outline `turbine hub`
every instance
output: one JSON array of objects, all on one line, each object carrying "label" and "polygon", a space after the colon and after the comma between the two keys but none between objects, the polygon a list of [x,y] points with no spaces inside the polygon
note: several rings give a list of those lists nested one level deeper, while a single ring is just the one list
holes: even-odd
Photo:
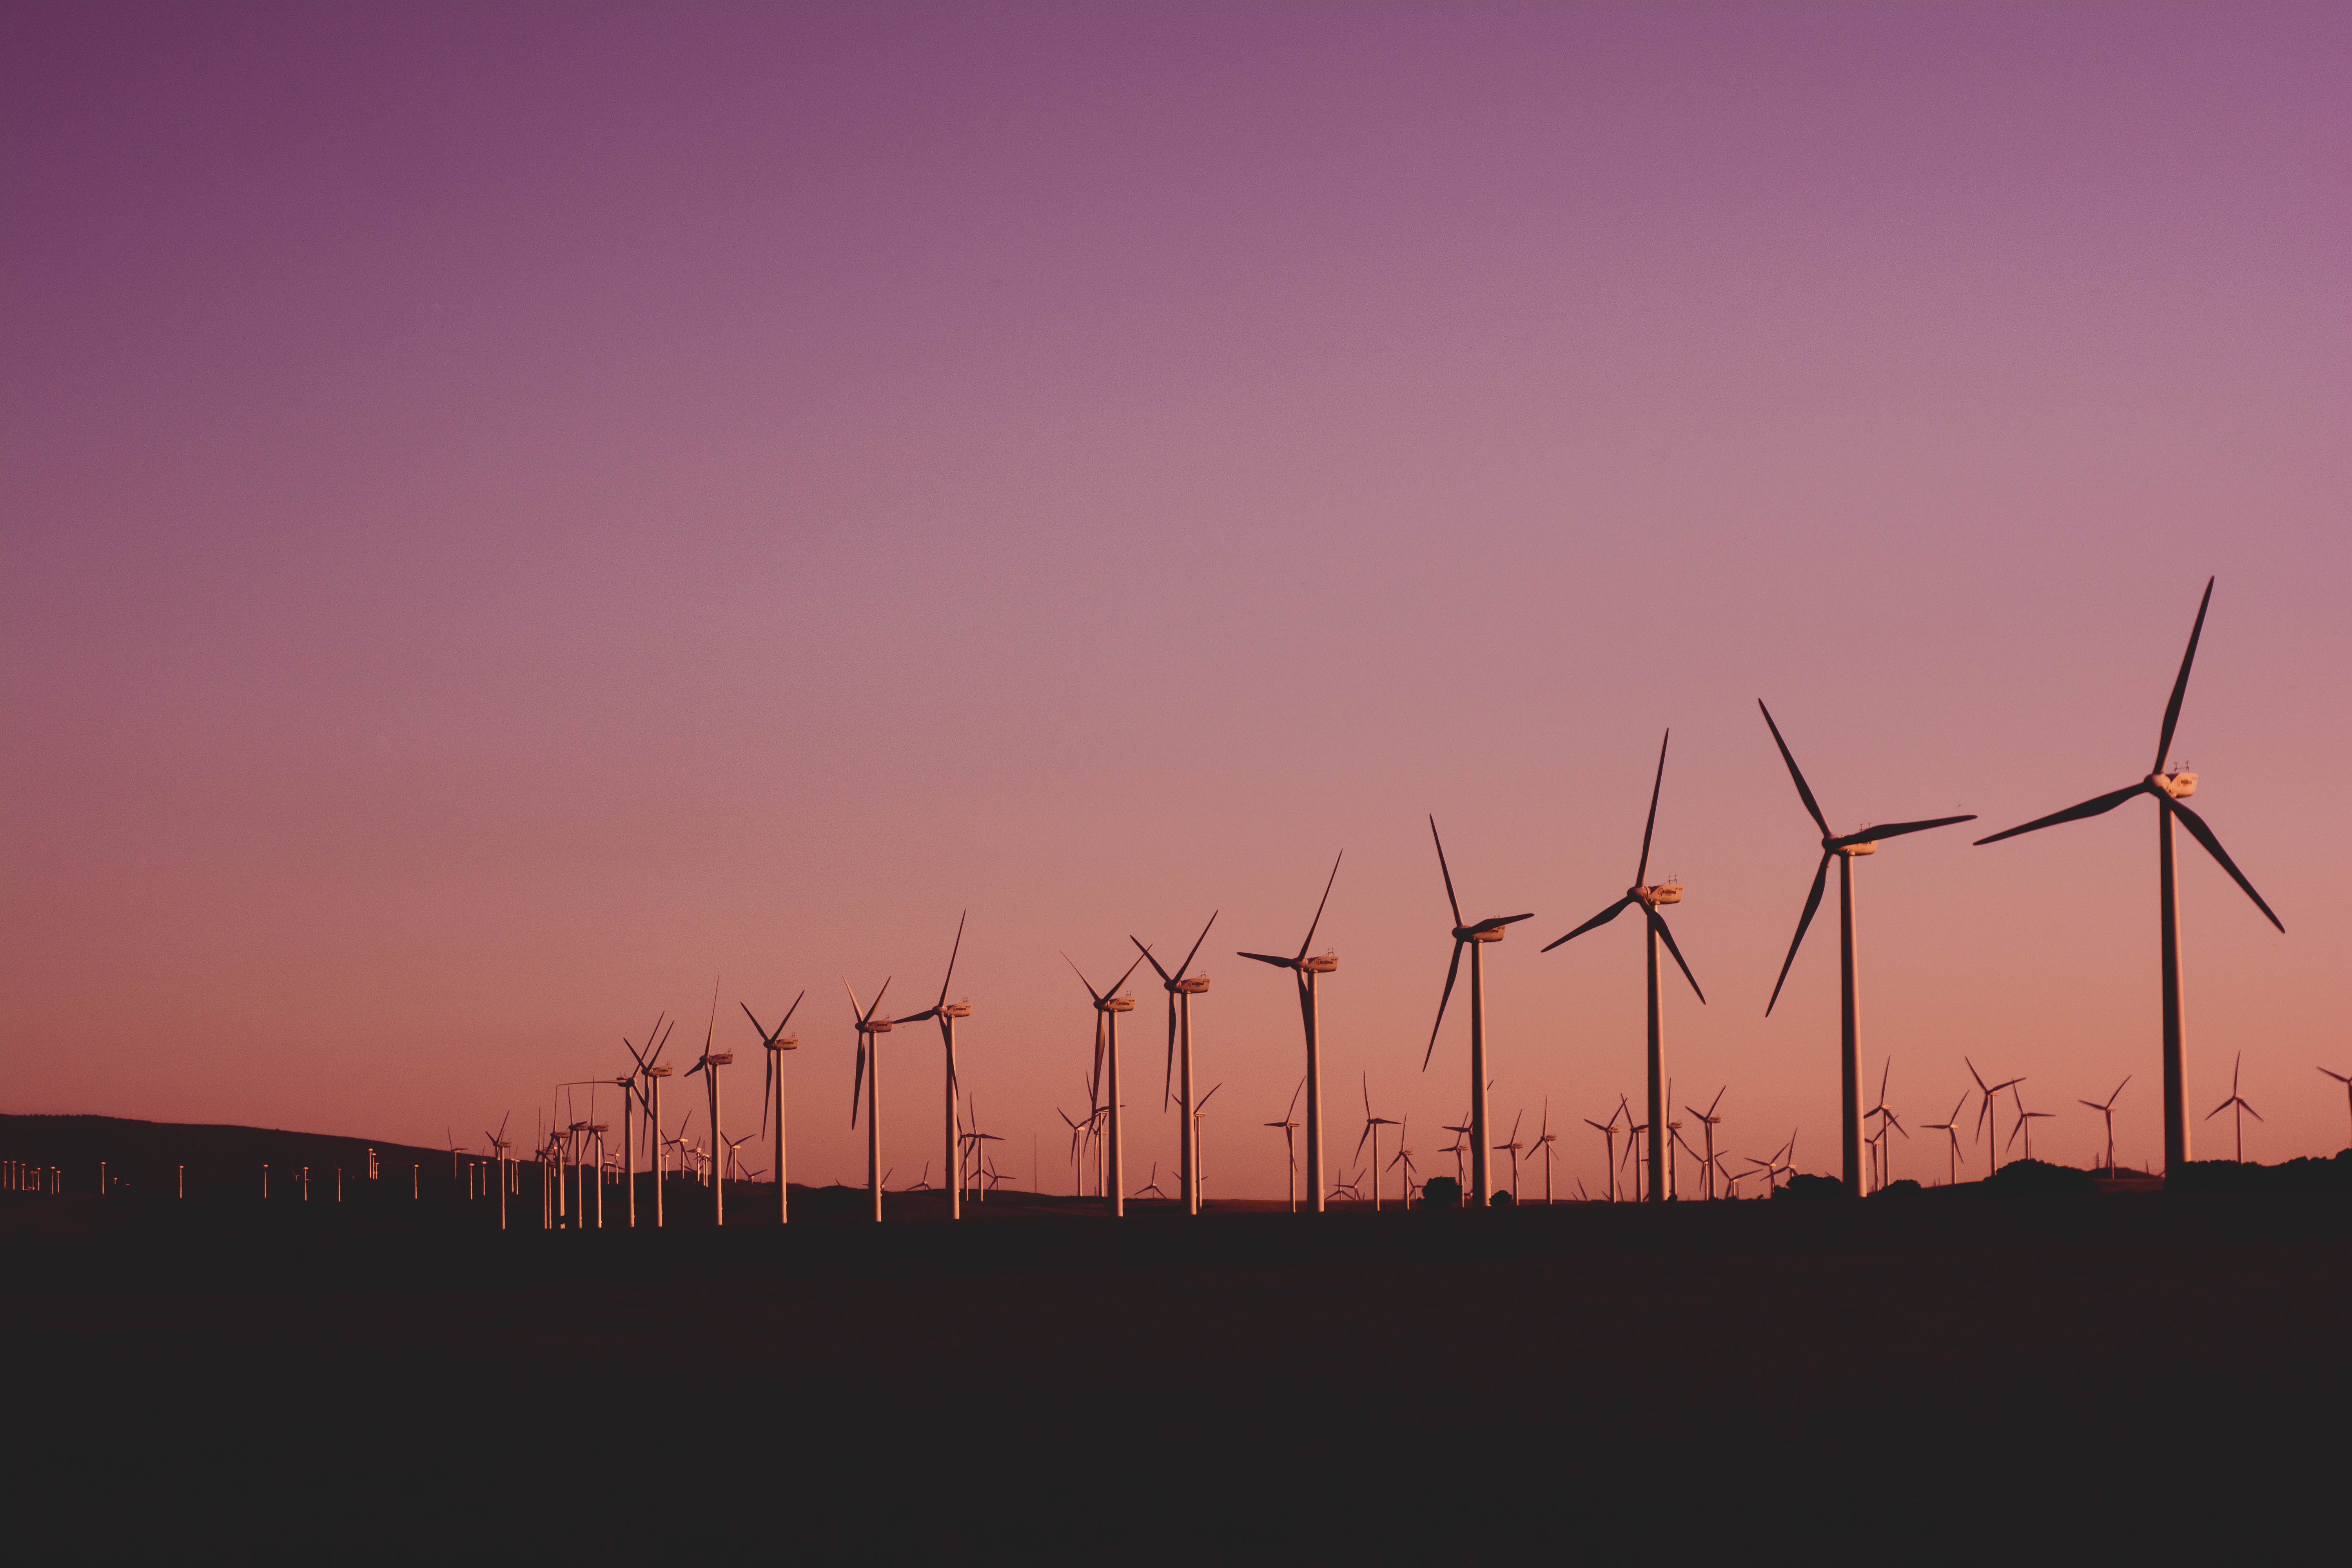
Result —
[{"label": "turbine hub", "polygon": [[2153,773],[2148,781],[2157,788],[2174,799],[2188,799],[2195,795],[2199,775],[2185,769],[2173,774]]},{"label": "turbine hub", "polygon": [[1865,856],[1874,854],[1876,846],[1874,840],[1843,846],[1842,852],[1849,856]]}]

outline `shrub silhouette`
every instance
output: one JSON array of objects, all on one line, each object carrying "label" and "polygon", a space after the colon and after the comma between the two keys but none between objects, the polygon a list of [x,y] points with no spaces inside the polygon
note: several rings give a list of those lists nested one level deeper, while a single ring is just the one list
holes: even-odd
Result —
[{"label": "shrub silhouette", "polygon": [[1893,1181],[1881,1189],[1879,1196],[1906,1196],[1918,1194],[1923,1190],[1920,1183],[1913,1179],[1905,1178]]},{"label": "shrub silhouette", "polygon": [[1514,1196],[1508,1190],[1501,1190],[1495,1193],[1490,1199],[1490,1205],[1499,1207],[1513,1206],[1517,1201]]},{"label": "shrub silhouette", "polygon": [[2038,1194],[2086,1193],[2096,1191],[2096,1178],[2087,1171],[2028,1158],[2011,1162],[1982,1184],[1998,1191]]},{"label": "shrub silhouette", "polygon": [[1453,1208],[1461,1205],[1462,1194],[1457,1179],[1433,1175],[1423,1186],[1422,1206],[1434,1208]]},{"label": "shrub silhouette", "polygon": [[1843,1183],[1831,1176],[1799,1173],[1790,1176],[1788,1182],[1774,1193],[1775,1199],[1804,1202],[1824,1202],[1842,1201],[1846,1195]]}]

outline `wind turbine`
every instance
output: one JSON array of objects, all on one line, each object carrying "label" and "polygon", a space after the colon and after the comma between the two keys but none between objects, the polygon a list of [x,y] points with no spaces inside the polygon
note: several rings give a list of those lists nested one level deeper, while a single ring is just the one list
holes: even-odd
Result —
[{"label": "wind turbine", "polygon": [[1539,1133],[1533,1147],[1540,1151],[1543,1156],[1545,1168],[1546,1205],[1550,1206],[1553,1201],[1552,1191],[1552,1175],[1553,1146],[1559,1136],[1549,1131],[1548,1096],[1545,1101],[1543,1119]]},{"label": "wind turbine", "polygon": [[1160,975],[1168,996],[1169,1068],[1163,1080],[1163,1112],[1169,1098],[1169,1076],[1176,1077],[1180,1109],[1180,1184],[1185,1214],[1197,1216],[1201,1201],[1197,1175],[1196,1127],[1192,1089],[1192,1057],[1190,1018],[1192,997],[1209,990],[1210,976],[1190,974],[1191,964],[1220,911],[1214,911],[1181,966],[1171,975],[1137,938],[1129,937]]},{"label": "wind turbine", "polygon": [[1464,922],[1433,815],[1430,821],[1454,921],[1452,958],[1423,1068],[1426,1072],[1465,947],[1471,952],[1471,1043],[1470,1066],[1474,1099],[1470,1115],[1472,1207],[1488,1207],[1492,1197],[1491,1162],[1486,1142],[1490,1131],[1482,946],[1503,940],[1508,925],[1532,918],[1531,913],[1489,918],[1471,925]]},{"label": "wind turbine", "polygon": [[1543,949],[1545,952],[1612,921],[1623,910],[1639,903],[1646,920],[1648,1027],[1647,1053],[1649,1199],[1662,1202],[1667,1190],[1665,1128],[1666,1104],[1656,944],[1662,939],[1703,1005],[1706,1000],[1657,909],[1680,902],[1684,888],[1677,878],[1654,886],[1644,883],[1670,731],[1662,744],[1635,882],[1622,899]]},{"label": "wind turbine", "polygon": [[1202,1121],[1205,1116],[1208,1102],[1222,1085],[1222,1080],[1203,1095],[1193,1107],[1189,1121],[1193,1131],[1193,1184],[1197,1203],[1204,1203],[1205,1165]]},{"label": "wind turbine", "polygon": [[765,1028],[745,1004],[740,1004],[754,1029],[760,1034],[765,1057],[761,1131],[766,1131],[771,1097],[773,1100],[775,1123],[773,1165],[778,1176],[779,1224],[789,1223],[789,1207],[786,1155],[786,1122],[785,1087],[782,1070],[783,1052],[798,1048],[798,1038],[782,1034],[806,993],[803,987],[772,1032]]},{"label": "wind turbine", "polygon": [[[513,1145],[503,1136],[511,1113],[506,1116],[502,1118],[500,1128],[496,1133],[485,1132],[497,1166],[499,1194],[499,1227],[503,1232],[508,1226],[508,1190],[509,1185],[507,1152]],[[266,1169],[265,1165],[265,1196],[266,1193]]]},{"label": "wind turbine", "polygon": [[2013,1146],[2021,1132],[2025,1144],[2025,1159],[2032,1162],[2030,1121],[2040,1119],[2050,1119],[2054,1113],[2028,1110],[2022,1104],[2021,1094],[2013,1088],[2011,1091],[2018,1120],[2013,1129],[2010,1144]]},{"label": "wind turbine", "polygon": [[1379,1188],[1380,1157],[1379,1127],[1400,1124],[1393,1120],[1373,1116],[1369,1100],[1368,1074],[1364,1074],[1362,1083],[1366,1117],[1365,1126],[1353,1158],[1360,1158],[1367,1140],[1371,1143],[1371,1169],[1374,1174],[1370,1202],[1372,1212],[1377,1213],[1380,1205]]},{"label": "wind turbine", "polygon": [[1957,1118],[1959,1111],[1965,1105],[1967,1095],[1965,1091],[1946,1123],[1935,1124],[1923,1124],[1923,1130],[1947,1131],[1948,1142],[1948,1185],[1957,1185],[1957,1165],[1960,1153],[1957,1131]]},{"label": "wind turbine", "polygon": [[1494,1146],[1494,1152],[1508,1152],[1510,1157],[1512,1198],[1515,1205],[1519,1202],[1518,1159],[1524,1146],[1519,1140],[1518,1133],[1524,1114],[1523,1110],[1516,1115],[1509,1139]]},{"label": "wind turbine", "polygon": [[[624,1035],[624,1044],[635,1064],[631,1073],[612,1081],[622,1090],[624,1111],[623,1136],[625,1225],[634,1229],[636,1222],[636,1198],[635,1185],[635,1136],[632,1129],[633,1108],[644,1099],[648,1063],[646,1055],[639,1052],[633,1043]],[[657,1054],[659,1041],[666,1042],[662,1016],[658,1016],[653,1029],[648,1032],[648,1050]],[[649,1110],[646,1127],[655,1129],[656,1123]]]},{"label": "wind turbine", "polygon": [[1806,810],[1820,830],[1822,853],[1794,936],[1766,1011],[1769,1016],[1809,926],[1822,901],[1831,862],[1836,860],[1840,879],[1842,1162],[1843,1182],[1850,1195],[1863,1195],[1862,1121],[1858,1072],[1858,1026],[1852,863],[1856,857],[1874,854],[1878,841],[1975,819],[1973,814],[1871,826],[1842,837],[1833,833],[1767,707],[1758,702]]},{"label": "wind turbine", "polygon": [[2127,786],[1978,841],[1986,845],[2052,826],[2104,814],[2142,794],[2158,802],[2158,864],[2166,1168],[2168,1173],[2189,1162],[2189,1135],[2185,1100],[2185,1043],[2182,1023],[2173,823],[2177,817],[2282,933],[2284,927],[2224,850],[2210,826],[2183,803],[2195,793],[2199,777],[2183,767],[2168,773],[2164,771],[2214,584],[2210,577],[2163,720],[2154,762],[2147,777]]},{"label": "wind turbine", "polygon": [[1118,1016],[1133,1009],[1133,997],[1116,994],[1149,954],[1141,954],[1109,989],[1097,994],[1075,963],[1064,955],[1090,995],[1096,1013],[1096,1083],[1104,1089],[1108,1097],[1096,1105],[1097,1113],[1108,1112],[1106,1154],[1108,1164],[1103,1183],[1112,1217],[1124,1217],[1122,1148],[1122,1124],[1117,1025]]},{"label": "wind turbine", "polygon": [[1155,1161],[1151,1170],[1150,1179],[1131,1195],[1139,1199],[1148,1193],[1164,1200],[1168,1196],[1156,1182],[1157,1169]]},{"label": "wind turbine", "polygon": [[2322,1067],[2317,1069],[2326,1076],[2345,1085],[2347,1090],[2347,1110],[2352,1111],[2352,1075],[2340,1074]]},{"label": "wind turbine", "polygon": [[852,1004],[857,1043],[853,1088],[852,1128],[856,1126],[860,1091],[870,1084],[866,1117],[867,1131],[868,1184],[872,1220],[879,1224],[883,1216],[884,1169],[881,1164],[878,1117],[878,1035],[891,1031],[892,1020],[877,1016],[890,982],[887,977],[870,1005],[862,1007],[845,976],[845,988]]},{"label": "wind turbine", "polygon": [[1613,1203],[1617,1201],[1615,1182],[1617,1164],[1615,1140],[1617,1133],[1616,1112],[1612,1111],[1612,1119],[1606,1123],[1596,1122],[1588,1118],[1584,1119],[1587,1125],[1602,1133],[1606,1142],[1608,1166],[1607,1201]]},{"label": "wind turbine", "polygon": [[1715,1199],[1716,1154],[1714,1143],[1715,1131],[1721,1120],[1715,1112],[1724,1093],[1727,1091],[1727,1085],[1720,1089],[1706,1112],[1701,1112],[1686,1105],[1685,1110],[1705,1128],[1705,1160],[1708,1174],[1706,1194],[1709,1201]]},{"label": "wind turbine", "polygon": [[2130,1080],[2128,1075],[2105,1102],[2094,1102],[2084,1100],[2078,1101],[2102,1114],[2105,1124],[2106,1162],[2108,1178],[2113,1181],[2115,1175],[2112,1118],[2115,1101]]},{"label": "wind turbine", "polygon": [[1400,1124],[1400,1147],[1391,1161],[1389,1168],[1402,1167],[1400,1197],[1400,1207],[1410,1208],[1413,1182],[1414,1164],[1413,1151],[1403,1142],[1409,1130],[1409,1115]]},{"label": "wind turbine", "polygon": [[1964,1056],[1964,1061],[1976,1083],[1978,1091],[1983,1098],[1976,1125],[1976,1135],[1983,1136],[1990,1120],[1992,1137],[1989,1144],[1989,1163],[1988,1180],[1998,1172],[2000,1145],[1998,1139],[1997,1115],[1994,1109],[1998,1093],[2005,1089],[2012,1089],[2026,1079],[2021,1076],[1998,1084],[1987,1085],[1969,1059]]},{"label": "wind turbine", "polygon": [[1885,1105],[1885,1093],[1891,1068],[1891,1056],[1883,1067],[1881,1089],[1875,1104],[1867,1115],[1879,1120],[1879,1129],[1873,1136],[1879,1146],[1878,1169],[1878,1188],[1883,1191],[1891,1182],[1891,1142],[1888,1137],[1889,1129],[1900,1132],[1908,1140],[1907,1130],[1903,1129],[1897,1115]]},{"label": "wind turbine", "polygon": [[[685,1076],[691,1077],[698,1073],[706,1077],[711,1132],[714,1140],[724,1143],[723,1125],[720,1119],[720,1093],[719,1069],[734,1062],[732,1053],[714,1053],[712,1049],[719,983],[715,977],[713,1002],[704,1053]],[[724,1162],[714,1161],[711,1170],[711,1184],[714,1205],[714,1226],[723,1226],[724,1213],[723,1193]]]},{"label": "wind turbine", "polygon": [[2209,1114],[2206,1120],[2210,1120],[2222,1110],[2234,1109],[2236,1113],[2233,1118],[2236,1127],[2235,1163],[2242,1164],[2242,1116],[2247,1113],[2254,1114],[2258,1121],[2264,1120],[2239,1093],[2239,1073],[2242,1059],[2242,1051],[2233,1064],[2232,1095]]},{"label": "wind turbine", "polygon": [[1297,1163],[1295,1135],[1300,1124],[1295,1118],[1299,1091],[1304,1089],[1307,1079],[1303,1078],[1299,1086],[1295,1088],[1293,1099],[1283,1119],[1264,1124],[1269,1128],[1278,1128],[1285,1132],[1289,1177],[1286,1194],[1291,1212],[1296,1214],[1297,1206]]},{"label": "wind turbine", "polygon": [[957,1103],[959,1092],[954,1035],[955,1021],[971,1014],[969,1002],[948,1003],[947,998],[965,923],[966,911],[961,918],[940,996],[929,1008],[892,1021],[895,1026],[935,1019],[940,1029],[944,1045],[946,1082],[945,1145],[947,1165],[959,1173],[947,1188],[947,1217],[952,1221],[961,1217],[962,1199]]},{"label": "wind turbine", "polygon": [[1313,1213],[1325,1211],[1322,1178],[1322,1118],[1320,1098],[1319,1027],[1316,984],[1318,975],[1337,971],[1338,960],[1333,952],[1312,958],[1307,956],[1345,850],[1336,859],[1317,912],[1297,955],[1287,957],[1247,952],[1236,955],[1292,971],[1304,1025],[1307,1070],[1303,1080],[1307,1100],[1307,1119],[1309,1200]]}]

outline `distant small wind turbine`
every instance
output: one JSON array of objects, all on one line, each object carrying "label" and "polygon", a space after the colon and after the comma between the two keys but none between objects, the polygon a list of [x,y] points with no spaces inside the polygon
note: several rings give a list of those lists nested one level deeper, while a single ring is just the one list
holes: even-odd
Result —
[{"label": "distant small wind turbine", "polygon": [[954,1032],[955,1022],[971,1012],[968,1000],[950,1004],[947,1000],[968,910],[961,914],[940,992],[933,1005],[922,1011],[892,1020],[893,1026],[936,1020],[943,1039],[945,1083],[944,1142],[946,1166],[959,1173],[947,1187],[947,1217],[951,1220],[961,1219],[962,1204],[960,1130],[957,1110],[960,1092]]},{"label": "distant small wind turbine", "polygon": [[2236,1139],[2233,1159],[2237,1163],[2242,1163],[2242,1119],[2244,1114],[2254,1114],[2258,1121],[2264,1120],[2239,1093],[2239,1077],[2243,1057],[2242,1051],[2233,1064],[2231,1096],[2210,1112],[2206,1120],[2210,1120],[2225,1110],[2233,1110]]},{"label": "distant small wind turbine", "polygon": [[[715,1142],[724,1142],[719,1069],[733,1063],[732,1052],[715,1052],[712,1047],[715,1036],[715,1019],[719,981],[715,978],[709,1026],[707,1032],[705,1052],[685,1076],[691,1077],[698,1073],[705,1076],[709,1110],[711,1135]],[[714,1161],[711,1171],[714,1225],[723,1226],[725,1167],[721,1162]]]},{"label": "distant small wind turbine", "polygon": [[1352,1158],[1361,1158],[1368,1139],[1371,1146],[1371,1168],[1374,1173],[1370,1201],[1372,1211],[1378,1213],[1380,1205],[1379,1173],[1381,1170],[1379,1128],[1398,1124],[1395,1121],[1373,1115],[1369,1098],[1368,1073],[1363,1075],[1362,1085],[1366,1119],[1363,1131]]},{"label": "distant small wind turbine", "polygon": [[1074,963],[1064,954],[1090,996],[1096,1014],[1095,1052],[1096,1072],[1093,1082],[1105,1091],[1095,1106],[1096,1113],[1107,1117],[1107,1172],[1103,1181],[1112,1217],[1124,1216],[1122,1131],[1123,1121],[1117,1021],[1119,1015],[1133,1010],[1133,997],[1117,994],[1147,955],[1139,955],[1109,988],[1098,994]]},{"label": "distant small wind turbine", "polygon": [[887,1173],[881,1165],[878,1116],[878,1035],[891,1031],[892,1022],[888,1018],[877,1016],[891,980],[887,977],[870,1005],[861,1005],[845,976],[845,989],[851,1002],[857,1041],[853,1086],[852,1129],[856,1126],[860,1091],[868,1090],[866,1113],[869,1197],[872,1221],[879,1224],[883,1217],[884,1178]]},{"label": "distant small wind turbine", "polygon": [[1976,1124],[1976,1136],[1984,1136],[1990,1128],[1988,1180],[1997,1173],[2000,1166],[1999,1155],[2001,1146],[1998,1140],[1997,1095],[2004,1089],[2012,1090],[2026,1079],[2022,1076],[1989,1086],[1973,1066],[1972,1060],[1964,1056],[1964,1060],[1976,1084],[1978,1092],[1983,1097]]},{"label": "distant small wind turbine", "polygon": [[1532,1147],[1541,1152],[1545,1169],[1545,1205],[1549,1207],[1553,1202],[1553,1145],[1557,1142],[1559,1135],[1549,1133],[1548,1095],[1545,1100],[1542,1123]]},{"label": "distant small wind turbine", "polygon": [[1946,1123],[1923,1124],[1923,1130],[1947,1131],[1948,1143],[1948,1185],[1957,1185],[1957,1164],[1961,1156],[1957,1132],[1957,1119],[1959,1112],[1965,1106],[1967,1096],[1965,1091]]},{"label": "distant small wind turbine", "polygon": [[1647,963],[1647,1082],[1648,1197],[1662,1202],[1667,1191],[1666,1093],[1658,977],[1657,945],[1661,938],[1703,1006],[1706,999],[1658,910],[1680,902],[1684,889],[1678,878],[1653,886],[1644,881],[1662,784],[1669,731],[1662,743],[1635,882],[1622,899],[1543,949],[1545,952],[1612,921],[1627,909],[1640,904],[1645,916]]},{"label": "distant small wind turbine", "polygon": [[777,1174],[778,1216],[780,1225],[789,1222],[785,1081],[782,1071],[783,1052],[798,1049],[798,1039],[783,1032],[805,994],[804,987],[788,1008],[772,1032],[766,1028],[743,1003],[746,1016],[761,1037],[764,1060],[761,1131],[766,1131],[772,1099],[774,1128],[773,1167]]},{"label": "distant small wind turbine", "polygon": [[2115,1177],[2114,1148],[2112,1119],[2115,1101],[2130,1080],[2130,1074],[2126,1077],[2105,1102],[2094,1102],[2084,1100],[2078,1101],[2103,1115],[2105,1128],[2106,1166],[2109,1180]]},{"label": "distant small wind turbine", "polygon": [[1704,1155],[1705,1166],[1707,1173],[1706,1197],[1710,1202],[1716,1198],[1715,1184],[1717,1170],[1715,1145],[1715,1131],[1722,1119],[1715,1113],[1727,1085],[1720,1089],[1706,1112],[1701,1112],[1686,1105],[1685,1110],[1696,1120],[1704,1129],[1705,1152]]},{"label": "distant small wind turbine", "polygon": [[2322,1067],[2317,1069],[2326,1076],[2346,1086],[2347,1092],[2347,1111],[2352,1111],[2352,1075],[2341,1074]]},{"label": "distant small wind turbine", "polygon": [[2054,1113],[2030,1110],[2023,1106],[2021,1093],[2012,1089],[2012,1095],[2018,1119],[2010,1142],[2012,1146],[2021,1133],[2024,1140],[2024,1159],[2032,1161],[2030,1123],[2032,1120],[2051,1119]]},{"label": "distant small wind turbine", "polygon": [[1139,938],[1129,937],[1159,975],[1168,996],[1168,1063],[1163,1080],[1163,1112],[1167,1108],[1172,1078],[1180,1113],[1180,1184],[1185,1214],[1197,1216],[1200,1207],[1195,1138],[1197,1127],[1192,1084],[1192,998],[1210,989],[1210,976],[1191,974],[1191,964],[1218,915],[1214,910],[1181,965],[1172,973],[1160,965]]},{"label": "distant small wind turbine", "polygon": [[1296,1119],[1296,1111],[1300,1091],[1306,1087],[1307,1079],[1302,1078],[1300,1084],[1295,1089],[1292,1100],[1283,1119],[1266,1123],[1266,1127],[1283,1130],[1285,1136],[1289,1174],[1286,1194],[1290,1211],[1295,1214],[1297,1209],[1297,1163],[1295,1135],[1300,1124]]},{"label": "distant small wind turbine", "polygon": [[1446,979],[1423,1068],[1426,1072],[1465,947],[1471,953],[1470,1069],[1474,1100],[1470,1115],[1472,1207],[1487,1207],[1492,1198],[1491,1152],[1486,1142],[1490,1133],[1486,1017],[1482,951],[1485,945],[1505,940],[1508,925],[1532,918],[1532,912],[1465,922],[1462,915],[1433,815],[1430,822],[1453,918],[1453,950]]},{"label": "distant small wind turbine", "polygon": [[1494,1145],[1494,1152],[1507,1152],[1509,1155],[1512,1198],[1515,1205],[1519,1202],[1518,1159],[1524,1148],[1518,1135],[1524,1114],[1523,1110],[1517,1114],[1509,1137],[1504,1142]]},{"label": "distant small wind turbine", "polygon": [[1308,953],[1345,851],[1337,856],[1324,893],[1298,953],[1289,956],[1240,952],[1237,955],[1292,972],[1305,1031],[1307,1153],[1309,1201],[1313,1213],[1324,1211],[1322,1179],[1323,1126],[1320,1089],[1319,1018],[1316,983],[1319,975],[1335,972],[1339,962],[1334,952],[1309,958]]}]

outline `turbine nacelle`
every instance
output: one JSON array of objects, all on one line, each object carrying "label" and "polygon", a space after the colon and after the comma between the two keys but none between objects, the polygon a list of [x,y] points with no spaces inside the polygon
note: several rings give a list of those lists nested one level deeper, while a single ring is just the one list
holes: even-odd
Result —
[{"label": "turbine nacelle", "polygon": [[779,1051],[798,1049],[800,1043],[796,1037],[785,1037],[769,1042],[768,1049]]},{"label": "turbine nacelle", "polygon": [[940,1016],[950,1018],[961,1018],[970,1016],[971,1009],[968,1002],[942,1005],[936,1010]]},{"label": "turbine nacelle", "polygon": [[1677,904],[1682,900],[1684,888],[1679,879],[1671,879],[1660,884],[1646,886],[1636,885],[1629,889],[1627,897],[1650,908]]},{"label": "turbine nacelle", "polygon": [[1115,996],[1103,999],[1097,1004],[1099,1011],[1113,1013],[1131,1012],[1135,1005],[1132,996]]},{"label": "turbine nacelle", "polygon": [[1205,994],[1210,988],[1210,977],[1204,974],[1187,977],[1174,984],[1170,989],[1181,993],[1192,994]]},{"label": "turbine nacelle", "polygon": [[673,1068],[669,1064],[660,1064],[646,1068],[645,1071],[646,1076],[658,1079],[672,1076]]},{"label": "turbine nacelle", "polygon": [[2152,789],[2176,800],[2191,798],[2196,792],[2199,775],[2185,769],[2168,775],[2159,773],[2151,773],[2147,782]]},{"label": "turbine nacelle", "polygon": [[1306,958],[1298,962],[1297,966],[1302,973],[1327,973],[1335,972],[1339,963],[1335,952],[1325,954]]},{"label": "turbine nacelle", "polygon": [[894,1026],[892,1020],[877,1018],[858,1025],[860,1032],[867,1034],[877,1034],[890,1032]]}]

